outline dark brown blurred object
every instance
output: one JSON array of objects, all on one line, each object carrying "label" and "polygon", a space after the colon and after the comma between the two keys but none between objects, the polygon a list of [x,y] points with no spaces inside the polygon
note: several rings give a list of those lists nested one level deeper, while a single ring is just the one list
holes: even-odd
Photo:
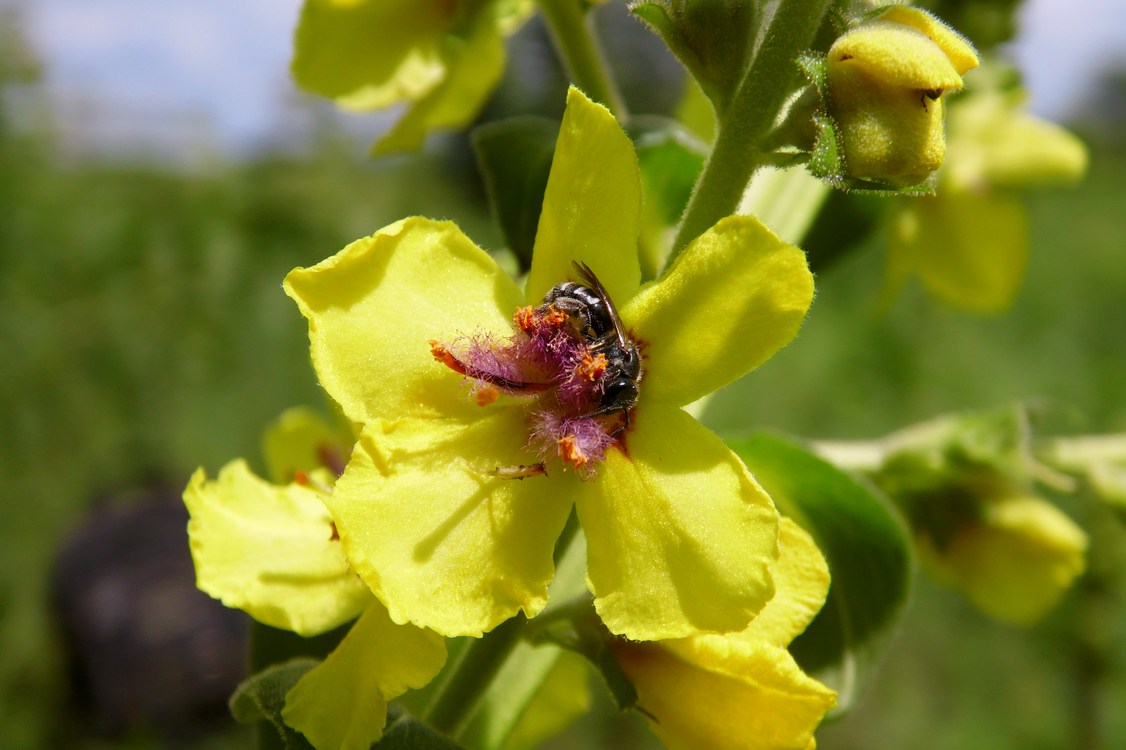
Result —
[{"label": "dark brown blurred object", "polygon": [[62,546],[57,557],[52,584],[53,602],[68,664],[74,700],[96,734],[112,736],[141,732],[172,741],[194,737],[229,719],[225,702],[245,674],[249,620],[242,612],[228,609],[197,589],[186,529],[188,515],[177,490],[160,489],[143,492],[132,502],[116,502],[96,509]]}]

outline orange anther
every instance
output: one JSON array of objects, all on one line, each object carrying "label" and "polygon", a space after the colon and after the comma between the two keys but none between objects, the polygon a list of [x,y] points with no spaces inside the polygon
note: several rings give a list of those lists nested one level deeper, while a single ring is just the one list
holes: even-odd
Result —
[{"label": "orange anther", "polygon": [[456,372],[466,375],[466,366],[452,354],[446,346],[439,341],[430,339],[429,343],[432,355],[439,362],[445,365]]},{"label": "orange anther", "polygon": [[535,308],[531,306],[525,306],[517,309],[514,315],[514,323],[519,329],[526,332],[532,330],[535,326]]},{"label": "orange anther", "polygon": [[549,306],[547,313],[543,318],[544,322],[549,326],[556,327],[563,325],[568,319],[567,313],[557,309],[553,304]]},{"label": "orange anther", "polygon": [[479,388],[476,393],[476,402],[478,406],[486,406],[496,401],[499,397],[499,390],[491,385],[487,385]]},{"label": "orange anther", "polygon": [[431,339],[428,343],[432,354],[437,361],[445,363],[453,357],[446,346],[439,341]]},{"label": "orange anther", "polygon": [[582,360],[576,368],[575,375],[579,377],[584,377],[593,382],[603,375],[608,364],[608,360],[604,354],[598,354],[592,357],[588,352],[583,354]]},{"label": "orange anther", "polygon": [[301,486],[310,487],[312,484],[307,472],[300,470],[296,470],[294,473],[294,483]]},{"label": "orange anther", "polygon": [[588,460],[586,454],[580,449],[574,436],[572,435],[567,435],[557,441],[560,456],[563,461],[577,468],[585,464]]}]

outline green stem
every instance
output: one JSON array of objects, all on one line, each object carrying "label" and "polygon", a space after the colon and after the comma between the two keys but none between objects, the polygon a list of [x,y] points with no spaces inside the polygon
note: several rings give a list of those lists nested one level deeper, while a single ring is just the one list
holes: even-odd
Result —
[{"label": "green stem", "polygon": [[877,470],[883,462],[887,454],[887,447],[881,440],[873,441],[816,441],[810,444],[813,452],[841,469],[860,472],[869,472]]},{"label": "green stem", "polygon": [[1038,446],[1037,453],[1042,460],[1052,463],[1056,468],[1074,471],[1083,471],[1093,464],[1104,462],[1126,461],[1126,433],[1062,437],[1046,441],[1043,445]]},{"label": "green stem", "polygon": [[[438,730],[456,739],[468,728],[490,685],[523,641],[527,630],[527,619],[521,614],[503,623],[479,639],[471,640],[462,652],[446,680],[420,717]],[[578,524],[573,512],[556,544],[555,557],[558,563],[577,538]]]},{"label": "green stem", "polygon": [[726,110],[718,116],[716,141],[687,206],[669,259],[670,263],[688,244],[722,218],[735,213],[744,190],[751,177],[764,162],[763,144],[799,73],[795,60],[799,53],[809,48],[831,0],[781,0],[770,22],[763,41]]},{"label": "green stem", "polygon": [[626,105],[611,76],[604,56],[591,28],[583,0],[537,0],[554,44],[566,68],[572,82],[594,100],[606,105],[621,123],[629,117]]},{"label": "green stem", "polygon": [[462,653],[451,675],[422,717],[436,729],[454,738],[465,728],[485,691],[507,657],[520,642],[526,618],[520,615],[503,623],[481,638],[471,642]]}]

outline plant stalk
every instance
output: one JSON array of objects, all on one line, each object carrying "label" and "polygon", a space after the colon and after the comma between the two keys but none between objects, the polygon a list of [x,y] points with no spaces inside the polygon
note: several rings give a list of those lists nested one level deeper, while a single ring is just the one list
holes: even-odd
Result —
[{"label": "plant stalk", "polygon": [[795,61],[799,53],[809,48],[830,2],[826,0],[781,0],[770,21],[763,40],[727,108],[719,117],[715,143],[686,208],[669,259],[669,263],[693,240],[722,218],[736,212],[744,190],[754,174],[765,162],[762,147],[786,99],[793,90],[793,81],[800,74]]},{"label": "plant stalk", "polygon": [[594,100],[606,105],[620,123],[628,119],[628,109],[610,73],[605,57],[595,36],[583,0],[538,0],[538,5],[542,13],[555,47],[573,83]]}]

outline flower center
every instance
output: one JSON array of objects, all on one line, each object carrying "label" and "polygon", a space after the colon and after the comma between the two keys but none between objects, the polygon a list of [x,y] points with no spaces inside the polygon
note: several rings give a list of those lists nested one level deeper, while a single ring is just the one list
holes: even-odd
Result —
[{"label": "flower center", "polygon": [[[549,290],[541,305],[518,308],[514,315],[515,332],[508,339],[484,334],[460,337],[449,344],[431,340],[431,351],[436,360],[466,377],[477,404],[483,406],[496,402],[501,394],[529,397],[529,448],[538,454],[542,462],[530,468],[543,468],[543,461],[555,456],[585,477],[593,474],[611,446],[620,445],[621,435],[628,429],[642,375],[640,348],[623,327],[605,290],[587,266],[575,264],[587,286],[568,281]],[[513,479],[544,472],[511,472]],[[510,476],[509,470],[497,469],[497,476]]]}]

